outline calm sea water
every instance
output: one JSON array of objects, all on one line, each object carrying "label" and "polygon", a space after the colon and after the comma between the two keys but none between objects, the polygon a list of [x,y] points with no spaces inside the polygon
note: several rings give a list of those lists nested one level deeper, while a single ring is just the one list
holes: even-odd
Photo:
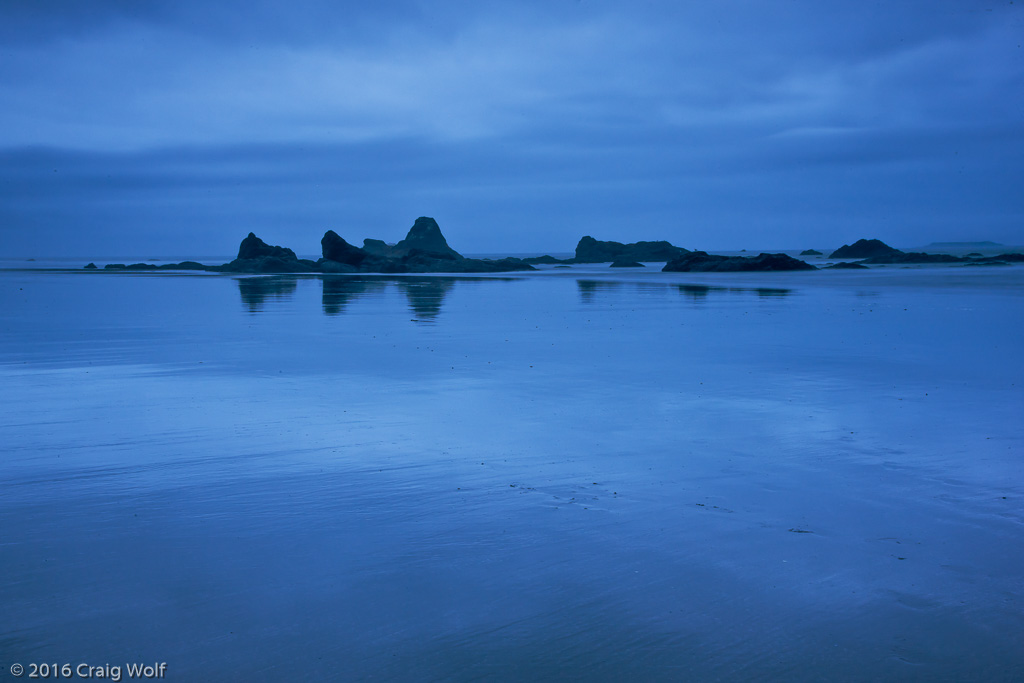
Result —
[{"label": "calm sea water", "polygon": [[0,272],[0,666],[48,662],[94,665],[167,662],[167,680],[564,680],[1011,681],[1024,675],[1024,267],[696,276],[580,268],[509,277],[270,277],[28,272]]}]

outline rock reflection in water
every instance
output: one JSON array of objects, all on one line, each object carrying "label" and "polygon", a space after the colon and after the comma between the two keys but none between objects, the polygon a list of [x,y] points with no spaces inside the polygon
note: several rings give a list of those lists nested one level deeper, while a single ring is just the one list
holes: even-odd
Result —
[{"label": "rock reflection in water", "polygon": [[243,304],[248,308],[249,312],[254,313],[262,311],[265,303],[268,299],[281,300],[290,299],[297,287],[297,278],[293,276],[275,276],[271,277],[250,277],[237,279],[239,291]]},{"label": "rock reflection in water", "polygon": [[616,289],[622,286],[622,282],[612,280],[608,281],[578,279],[577,284],[581,300],[585,303],[589,303],[593,301],[596,294],[602,290]]},{"label": "rock reflection in water", "polygon": [[433,322],[440,313],[444,299],[448,293],[455,285],[456,278],[427,277],[423,278],[404,278],[396,281],[398,287],[406,296],[417,322]]},{"label": "rock reflection in water", "polygon": [[779,298],[784,297],[790,294],[792,290],[781,288],[757,288],[752,291],[755,291],[759,297],[766,298]]},{"label": "rock reflection in water", "polygon": [[[333,276],[328,275],[321,278],[322,286],[322,307],[325,315],[334,316],[345,313],[350,302],[363,297],[378,295],[393,284],[405,295],[417,322],[431,322],[440,314],[445,297],[454,286],[458,278],[444,277],[412,277],[392,278]],[[243,304],[253,313],[262,312],[268,299],[290,299],[297,287],[298,276],[274,276],[242,278],[237,280]]]},{"label": "rock reflection in water", "polygon": [[367,294],[379,292],[385,289],[388,284],[387,280],[324,276],[322,282],[322,303],[324,315],[332,316],[344,313],[349,302]]},{"label": "rock reflection in water", "polygon": [[579,279],[577,283],[581,301],[585,303],[593,303],[596,296],[602,293],[621,288],[627,284],[632,284],[634,289],[647,293],[663,288],[665,291],[678,290],[681,294],[695,302],[703,300],[713,293],[755,294],[760,298],[780,298],[791,294],[792,290],[784,288],[723,286],[700,284],[688,284],[648,282],[639,282],[631,283],[613,280],[589,280]]},{"label": "rock reflection in water", "polygon": [[726,288],[718,287],[714,287],[703,285],[680,284],[678,287],[680,293],[694,300],[700,300],[706,298],[712,290],[723,290]]}]

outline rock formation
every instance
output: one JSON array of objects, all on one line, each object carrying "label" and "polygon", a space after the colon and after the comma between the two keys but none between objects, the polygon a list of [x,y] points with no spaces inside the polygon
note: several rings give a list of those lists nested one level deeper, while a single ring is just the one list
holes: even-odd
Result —
[{"label": "rock formation", "polygon": [[903,253],[899,250],[892,247],[877,239],[860,239],[852,245],[844,245],[830,254],[829,258],[836,259],[863,259]]},{"label": "rock formation", "polygon": [[381,240],[366,238],[362,249],[353,246],[332,231],[328,231],[321,241],[323,257],[316,265],[318,270],[325,273],[483,273],[534,270],[532,266],[520,259],[509,258],[497,260],[465,258],[449,246],[436,221],[429,217],[419,217],[404,239],[392,246]]},{"label": "rock formation", "polygon": [[860,239],[852,245],[845,245],[831,254],[829,258],[858,259],[858,263],[877,265],[910,264],[947,264],[962,263],[966,265],[978,265],[990,260],[1006,261],[1024,261],[1024,255],[1011,253],[990,257],[982,257],[978,254],[961,257],[949,254],[936,254],[920,252],[903,252],[875,239],[870,240]]},{"label": "rock formation", "polygon": [[461,255],[449,246],[434,218],[426,217],[418,217],[405,238],[389,249],[390,253],[386,256],[399,257],[407,255],[414,250],[437,258],[462,259]]},{"label": "rock formation", "polygon": [[868,267],[858,262],[848,262],[843,261],[830,265],[824,267],[827,269],[868,269]]},{"label": "rock formation", "polygon": [[[192,261],[157,265],[146,263],[103,265],[103,271],[127,271],[184,270],[249,274],[348,273],[491,273],[534,270],[532,263],[558,264],[611,262],[612,267],[643,267],[642,261],[666,261],[664,272],[715,272],[813,270],[815,266],[783,254],[763,253],[755,257],[725,257],[676,247],[665,241],[628,243],[599,241],[587,235],[579,241],[574,259],[561,260],[548,256],[528,258],[467,259],[450,247],[434,218],[419,217],[403,240],[394,245],[373,239],[365,239],[363,249],[350,244],[331,229],[321,239],[322,258],[318,261],[297,258],[292,249],[268,245],[251,232],[241,242],[237,258],[229,263],[209,266]],[[1024,262],[1024,253],[1007,253],[989,257],[960,257],[951,255],[899,251],[877,240],[860,240],[835,251],[829,258],[858,259],[857,263],[841,263],[828,267],[855,268],[870,264],[961,263],[967,265]],[[91,262],[84,269],[97,271],[97,266]]]},{"label": "rock formation", "polygon": [[574,258],[566,261],[573,263],[596,263],[611,262],[619,260],[626,261],[669,261],[688,253],[687,249],[677,247],[666,241],[642,241],[626,244],[613,241],[603,241],[597,240],[590,236],[583,236],[577,245]]},{"label": "rock formation", "polygon": [[816,270],[815,266],[781,253],[776,254],[762,253],[755,257],[729,257],[717,255],[712,255],[702,251],[694,251],[668,262],[662,270],[666,272],[726,272]]},{"label": "rock formation", "polygon": [[363,244],[363,250],[372,256],[386,257],[391,254],[391,249],[395,246],[388,244],[382,240],[366,238]]},{"label": "rock formation", "polygon": [[328,230],[321,240],[322,252],[323,259],[352,266],[357,267],[370,255],[364,250],[350,244],[332,230]]},{"label": "rock formation", "polygon": [[561,264],[565,261],[548,255],[541,255],[543,256],[529,257],[522,259],[525,263],[532,264]]},{"label": "rock formation", "polygon": [[936,263],[958,263],[972,260],[964,257],[959,257],[948,254],[932,254],[920,252],[903,252],[895,249],[895,253],[883,254],[864,259],[861,263],[878,264],[913,264]]},{"label": "rock formation", "polygon": [[808,249],[803,251],[798,255],[803,256],[819,256],[823,255],[823,253],[814,249]]},{"label": "rock formation", "polygon": [[295,253],[290,249],[278,246],[270,246],[251,232],[241,242],[236,260],[242,260],[257,259],[267,257],[279,258],[286,261],[291,260],[297,260]]},{"label": "rock formation", "polygon": [[251,232],[242,240],[236,259],[220,266],[208,266],[207,270],[222,272],[255,273],[291,273],[314,272],[318,270],[315,262],[304,259],[298,259],[292,250],[284,247],[268,245]]}]

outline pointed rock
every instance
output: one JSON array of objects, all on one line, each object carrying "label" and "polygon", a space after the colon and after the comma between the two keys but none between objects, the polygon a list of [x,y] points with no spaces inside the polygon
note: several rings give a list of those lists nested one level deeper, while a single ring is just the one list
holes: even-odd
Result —
[{"label": "pointed rock", "polygon": [[290,249],[278,246],[271,246],[265,243],[252,232],[250,232],[247,237],[243,239],[240,245],[237,259],[254,259],[266,257],[272,257],[286,261],[291,260],[297,260],[295,253]]},{"label": "pointed rock", "polygon": [[323,237],[321,241],[323,258],[327,260],[349,265],[354,266],[358,266],[366,259],[368,255],[366,251],[348,243],[336,233],[332,230],[328,230]]},{"label": "pointed rock", "polygon": [[415,221],[407,236],[391,248],[391,256],[403,257],[414,250],[426,255],[432,255],[442,258],[449,258],[462,259],[461,255],[449,246],[436,221],[429,217],[419,217]]}]

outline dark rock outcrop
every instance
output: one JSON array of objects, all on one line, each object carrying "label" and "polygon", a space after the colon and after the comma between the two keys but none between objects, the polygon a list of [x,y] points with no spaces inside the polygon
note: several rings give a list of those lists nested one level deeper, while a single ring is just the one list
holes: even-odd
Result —
[{"label": "dark rock outcrop", "polygon": [[808,249],[803,251],[798,255],[803,256],[819,256],[823,255],[823,253],[814,249]]},{"label": "dark rock outcrop", "polygon": [[549,264],[547,265],[562,264],[566,261],[547,255],[541,255],[543,256],[529,257],[522,259],[524,263],[533,264]]},{"label": "dark rock outcrop", "polygon": [[839,262],[831,265],[825,266],[825,268],[830,269],[868,269],[868,267],[858,262]]},{"label": "dark rock outcrop", "polygon": [[218,266],[208,266],[207,270],[218,272],[249,273],[258,274],[297,273],[318,272],[319,268],[315,262],[304,259],[298,259],[292,250],[284,247],[268,245],[251,232],[241,242],[237,258],[229,263]]},{"label": "dark rock outcrop", "polygon": [[317,263],[319,271],[326,274],[339,274],[360,272],[360,269],[351,265],[326,259],[320,259]]},{"label": "dark rock outcrop", "polygon": [[904,252],[896,250],[896,253],[887,254],[866,258],[862,263],[877,264],[914,264],[937,263],[957,263],[971,260],[964,257],[959,257],[948,254],[931,254],[920,252]]},{"label": "dark rock outcrop", "polygon": [[645,267],[644,264],[635,261],[623,260],[618,260],[611,263],[610,267],[615,268],[630,268]]},{"label": "dark rock outcrop", "polygon": [[977,257],[981,255],[956,256],[949,254],[938,254],[919,252],[905,252],[891,247],[878,240],[865,240],[861,239],[852,245],[845,245],[831,254],[830,258],[860,259],[859,263],[877,265],[912,264],[932,264],[979,263],[987,260],[1010,261],[1024,261],[1024,254],[1003,254],[992,257]]},{"label": "dark rock outcrop", "polygon": [[1011,263],[1019,263],[1024,262],[1024,254],[1020,253],[1004,253],[996,256],[992,256],[976,258],[965,258],[965,265],[982,265],[988,262]]},{"label": "dark rock outcrop", "polygon": [[[139,263],[127,265],[123,264],[106,264],[103,269],[114,270],[131,270],[135,271],[144,270],[174,270],[207,271],[217,267],[209,266],[193,261],[184,261],[186,262],[162,264],[158,266],[153,264],[143,263]],[[89,263],[84,268],[88,270],[93,270],[98,267],[93,263]]]},{"label": "dark rock outcrop", "polygon": [[[360,251],[364,256],[362,261],[357,263],[351,258],[347,264],[358,268],[358,272],[395,273],[483,273],[534,270],[533,266],[521,259],[509,258],[497,260],[465,258],[449,246],[436,221],[429,217],[419,217],[414,223],[405,238],[392,246],[381,240],[366,238]],[[347,272],[327,263],[328,255],[325,250],[321,267],[333,269],[329,272]]]},{"label": "dark rock outcrop", "polygon": [[770,271],[816,270],[815,266],[781,253],[776,254],[762,253],[755,257],[729,257],[709,254],[701,251],[695,251],[686,254],[667,263],[662,272],[725,272]]},{"label": "dark rock outcrop", "polygon": [[271,257],[278,258],[285,261],[292,260],[297,260],[295,253],[290,249],[278,246],[271,246],[265,243],[252,232],[250,232],[247,237],[242,240],[236,260],[245,260],[258,259],[266,257]]},{"label": "dark rock outcrop", "polygon": [[218,266],[208,266],[207,270],[214,272],[265,274],[302,273],[319,272],[319,267],[317,263],[306,259],[286,259],[270,256],[260,258],[246,259],[237,259],[229,263]]},{"label": "dark rock outcrop", "polygon": [[486,273],[531,270],[536,270],[533,266],[520,259],[508,258],[498,260],[480,259],[439,257],[435,254],[414,250],[394,263],[402,268],[393,272],[426,273]]},{"label": "dark rock outcrop", "polygon": [[328,230],[321,240],[322,252],[323,259],[356,267],[360,265],[369,255],[366,251],[348,243],[332,230]]},{"label": "dark rock outcrop", "polygon": [[194,261],[186,261],[178,263],[163,264],[158,267],[159,270],[177,270],[200,271],[208,270],[208,266],[202,264]]},{"label": "dark rock outcrop", "polygon": [[382,240],[366,238],[363,243],[363,250],[369,254],[374,256],[385,257],[389,256],[394,245],[390,245]]},{"label": "dark rock outcrop", "polygon": [[389,249],[390,253],[386,256],[397,257],[405,256],[414,250],[438,258],[459,259],[463,257],[448,245],[435,219],[428,217],[418,217],[405,238]]},{"label": "dark rock outcrop", "polygon": [[669,261],[689,253],[687,249],[677,247],[666,241],[642,241],[626,244],[613,241],[603,241],[597,240],[590,236],[583,236],[576,247],[575,257],[566,262],[579,263],[600,263],[618,261]]},{"label": "dark rock outcrop", "polygon": [[852,245],[844,245],[830,254],[829,258],[836,259],[863,259],[904,253],[899,250],[892,247],[877,239],[860,239]]}]

